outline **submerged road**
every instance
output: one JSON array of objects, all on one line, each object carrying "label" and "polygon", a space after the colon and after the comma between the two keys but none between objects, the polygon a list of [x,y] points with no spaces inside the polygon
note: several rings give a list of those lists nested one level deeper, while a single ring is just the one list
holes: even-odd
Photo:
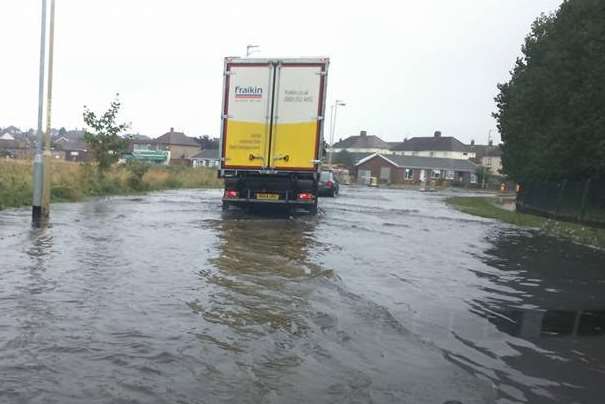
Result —
[{"label": "submerged road", "polygon": [[218,190],[163,192],[140,197],[119,197],[53,206],[52,228],[40,231],[30,229],[30,209],[0,211],[0,403],[22,403],[602,403],[605,395],[605,253],[457,212],[444,204],[443,195],[404,191],[342,187],[341,197],[320,200],[321,213],[315,217],[267,217],[220,211]]}]

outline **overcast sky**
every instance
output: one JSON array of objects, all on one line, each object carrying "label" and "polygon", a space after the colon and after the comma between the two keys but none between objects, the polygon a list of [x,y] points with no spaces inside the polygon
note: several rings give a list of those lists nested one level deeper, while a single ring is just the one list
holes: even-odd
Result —
[{"label": "overcast sky", "polygon": [[[391,142],[413,136],[429,136],[436,130],[464,141],[476,140],[486,144],[489,129],[495,129],[495,122],[490,115],[495,109],[496,84],[506,80],[532,22],[540,13],[554,11],[562,0],[419,0],[352,2],[307,0],[303,2],[234,0],[206,2],[190,0],[56,0],[55,70],[52,127],[82,127],[82,105],[87,105],[99,111],[105,110],[116,91],[121,94],[123,120],[132,123],[132,131],[157,137],[172,127],[192,136],[207,134],[217,136],[219,131],[223,57],[244,55],[246,43],[260,44],[260,57],[329,56],[331,61],[327,100],[342,99],[348,104],[338,111],[336,139],[365,130]],[[36,127],[36,114],[41,0],[0,0],[0,128],[12,124],[24,128]]]}]

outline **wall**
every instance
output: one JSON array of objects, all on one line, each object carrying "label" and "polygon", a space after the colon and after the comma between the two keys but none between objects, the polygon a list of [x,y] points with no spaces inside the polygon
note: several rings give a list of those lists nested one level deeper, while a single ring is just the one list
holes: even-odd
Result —
[{"label": "wall", "polygon": [[201,148],[197,146],[189,146],[173,145],[169,145],[168,148],[170,150],[172,159],[189,159],[200,152]]},{"label": "wall", "polygon": [[499,156],[484,156],[481,160],[481,165],[484,167],[488,168],[489,173],[493,175],[503,175],[499,172],[503,169],[502,164],[501,157]]},{"label": "wall", "polygon": [[360,165],[355,168],[355,176],[358,177],[359,170],[371,170],[371,176],[380,179],[380,172],[382,167],[390,167],[391,170],[390,181],[391,184],[403,184],[403,169],[396,166],[379,157],[375,157]]}]

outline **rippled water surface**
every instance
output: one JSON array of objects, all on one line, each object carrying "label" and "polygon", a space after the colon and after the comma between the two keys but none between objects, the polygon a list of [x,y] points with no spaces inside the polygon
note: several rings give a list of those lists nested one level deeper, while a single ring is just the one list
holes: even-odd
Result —
[{"label": "rippled water surface", "polygon": [[51,228],[34,232],[29,226],[30,209],[0,211],[0,403],[436,403],[603,403],[605,394],[605,253],[453,211],[443,203],[443,195],[416,192],[343,187],[341,197],[321,200],[321,214],[316,217],[259,216],[220,211],[220,191],[181,191],[53,205]]}]

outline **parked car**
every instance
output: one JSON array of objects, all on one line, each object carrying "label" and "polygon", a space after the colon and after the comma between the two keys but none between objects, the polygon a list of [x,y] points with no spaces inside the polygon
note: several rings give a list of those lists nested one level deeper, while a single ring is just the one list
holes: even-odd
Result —
[{"label": "parked car", "polygon": [[319,192],[318,192],[320,196],[326,196],[333,197],[338,194],[339,190],[339,184],[334,175],[332,171],[323,171],[320,173],[319,186]]}]

